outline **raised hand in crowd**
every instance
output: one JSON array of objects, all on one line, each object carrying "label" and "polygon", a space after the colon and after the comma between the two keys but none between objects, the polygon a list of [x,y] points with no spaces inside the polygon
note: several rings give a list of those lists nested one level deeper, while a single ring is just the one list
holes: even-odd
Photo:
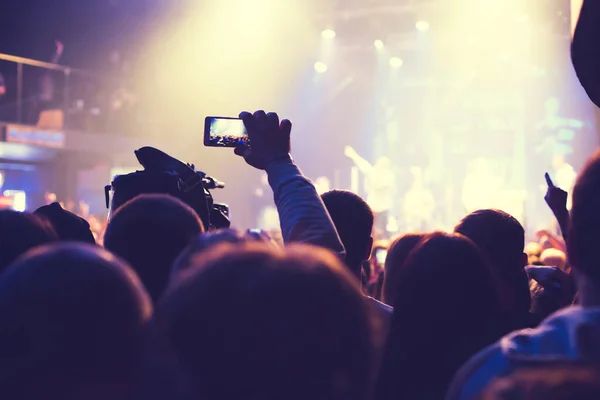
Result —
[{"label": "raised hand in crowd", "polygon": [[546,172],[545,177],[548,188],[545,196],[545,200],[551,210],[559,223],[563,237],[566,237],[569,225],[569,212],[567,207],[568,199],[568,193],[555,185],[554,184],[548,173]]},{"label": "raised hand in crowd", "polygon": [[275,203],[279,214],[283,240],[286,244],[292,242],[307,243],[330,249],[344,258],[345,250],[333,223],[313,183],[305,177],[293,161],[290,154],[291,148],[291,133],[292,123],[285,119],[281,121],[276,113],[266,113],[261,110],[254,113],[242,112],[239,117],[244,121],[248,135],[249,145],[238,146],[235,150],[235,154],[243,157],[249,165],[266,171],[270,185],[273,190]]},{"label": "raised hand in crowd", "polygon": [[239,117],[243,120],[247,130],[250,146],[241,146],[235,149],[236,154],[244,157],[247,163],[256,168],[265,170],[270,163],[278,159],[284,159],[289,156],[291,150],[290,137],[292,126],[291,122],[285,119],[280,122],[279,117],[276,113],[271,112],[267,114],[261,110],[251,114],[247,112],[242,112]]}]

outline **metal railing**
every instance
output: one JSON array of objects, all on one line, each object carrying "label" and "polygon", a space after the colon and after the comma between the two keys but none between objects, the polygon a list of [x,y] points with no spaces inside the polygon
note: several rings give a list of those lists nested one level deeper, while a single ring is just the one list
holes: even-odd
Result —
[{"label": "metal railing", "polygon": [[[0,60],[16,64],[16,115],[13,122],[23,123],[23,119],[24,95],[24,66],[28,66],[50,71],[61,72],[65,78],[63,90],[63,101],[65,107],[69,102],[70,85],[69,80],[71,75],[76,74],[84,76],[94,76],[91,72],[57,64],[21,57],[0,53]],[[0,70],[2,72],[10,77],[10,71],[4,71]],[[10,85],[10,80],[4,84]]]},{"label": "metal railing", "polygon": [[4,77],[6,93],[0,96],[0,122],[35,125],[41,128],[91,132],[100,133],[128,134],[134,131],[134,127],[145,124],[140,114],[136,96],[128,90],[130,82],[116,73],[118,66],[114,67],[113,73],[102,74],[87,70],[21,57],[0,53],[0,74]]}]

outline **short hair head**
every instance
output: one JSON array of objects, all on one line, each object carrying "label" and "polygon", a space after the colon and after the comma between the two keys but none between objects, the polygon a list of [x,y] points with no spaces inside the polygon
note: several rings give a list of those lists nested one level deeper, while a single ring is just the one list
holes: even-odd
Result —
[{"label": "short hair head", "polygon": [[122,206],[110,220],[104,238],[105,247],[128,262],[138,274],[154,301],[158,299],[168,284],[172,264],[179,255],[194,239],[198,235],[204,231],[203,225],[196,213],[188,206],[181,201],[168,195],[141,195]]},{"label": "short hair head", "polygon": [[586,275],[600,291],[600,259],[598,255],[598,243],[600,243],[600,209],[599,205],[600,193],[600,150],[598,150],[587,163],[576,182],[573,193],[573,203],[571,213],[571,225],[567,241],[569,261],[574,269]]},{"label": "short hair head", "polygon": [[356,266],[356,270],[352,271],[355,275],[360,277],[360,263],[369,259],[372,245],[373,244],[372,233],[374,221],[374,216],[373,212],[367,203],[359,196],[349,191],[341,190],[333,190],[325,193],[321,196],[324,203],[340,236],[342,242],[346,250],[348,263]]},{"label": "short hair head", "polygon": [[120,398],[115,392],[107,392],[118,387],[119,395],[124,395],[135,385],[143,354],[142,341],[152,309],[149,298],[134,272],[124,263],[106,251],[96,246],[72,243],[34,249],[10,267],[0,277],[0,398],[66,398],[73,393],[81,391],[84,398],[99,390],[108,398]]},{"label": "short hair head", "polygon": [[387,304],[393,306],[395,299],[398,294],[398,288],[399,284],[398,280],[402,278],[402,271],[411,251],[426,237],[426,234],[405,234],[395,239],[389,248],[385,263],[385,274],[383,286],[383,293],[382,300]]},{"label": "short hair head", "polygon": [[58,235],[61,241],[73,241],[82,242],[90,244],[96,244],[94,237],[89,224],[86,220],[71,212],[64,209],[59,203],[55,202],[41,207],[34,212],[35,215],[48,220]]},{"label": "short hair head", "polygon": [[173,350],[183,378],[190,391],[214,400],[239,398],[334,399],[365,399],[371,376],[371,358],[372,334],[368,309],[357,282],[334,255],[325,250],[303,246],[287,248],[284,252],[259,243],[248,243],[241,245],[223,244],[210,250],[179,280],[171,287],[157,308],[157,321]]},{"label": "short hair head", "polygon": [[0,211],[0,273],[11,263],[30,249],[57,241],[58,237],[56,233],[49,222],[42,220],[34,215],[30,214],[7,210]]},{"label": "short hair head", "polygon": [[512,276],[522,272],[525,265],[524,257],[525,237],[525,232],[521,223],[509,214],[503,211],[490,209],[476,211],[468,215],[455,227],[455,231],[471,239],[482,251],[492,264],[499,274]]}]

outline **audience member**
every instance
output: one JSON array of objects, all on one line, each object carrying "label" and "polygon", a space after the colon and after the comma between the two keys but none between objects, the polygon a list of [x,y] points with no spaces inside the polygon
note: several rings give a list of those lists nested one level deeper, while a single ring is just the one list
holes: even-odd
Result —
[{"label": "audience member", "polygon": [[257,243],[243,245],[224,244],[208,251],[201,259],[193,258],[187,273],[170,288],[157,308],[157,324],[163,331],[175,355],[186,398],[219,400],[244,399],[339,399],[367,399],[372,378],[372,346],[373,334],[368,308],[357,283],[336,257],[326,251],[310,247],[291,247],[282,252]]},{"label": "audience member", "polygon": [[552,366],[547,366],[540,368],[531,368],[519,370],[507,377],[502,377],[495,380],[486,391],[481,400],[595,400],[600,399],[600,371],[597,366],[584,366],[567,364]]},{"label": "audience member", "polygon": [[539,321],[530,313],[531,301],[529,289],[529,279],[524,269],[528,262],[528,256],[524,253],[525,241],[525,232],[523,226],[512,216],[502,211],[489,209],[476,211],[467,216],[455,227],[455,231],[471,239],[479,248],[487,258],[497,281],[500,285],[502,300],[506,307],[507,333],[512,330],[535,326]]},{"label": "audience member", "polygon": [[456,376],[448,396],[448,400],[461,399],[476,399],[495,377],[509,374],[522,367],[535,364],[542,366],[551,360],[555,362],[600,362],[600,340],[600,308],[600,269],[598,263],[598,226],[600,226],[600,209],[597,204],[600,193],[600,150],[590,160],[579,177],[574,189],[570,231],[568,237],[568,248],[569,260],[579,293],[578,298],[579,306],[567,308],[555,314],[540,325],[537,329],[514,332],[476,356],[466,364]]},{"label": "audience member", "polygon": [[539,242],[529,242],[525,247],[525,254],[527,254],[528,260],[528,265],[541,265],[541,261],[540,259],[543,249]]},{"label": "audience member", "polygon": [[45,247],[34,250],[7,269],[0,277],[0,398],[6,399],[124,399],[129,399],[138,382],[144,347],[144,331],[152,312],[150,300],[134,272],[125,264],[98,247],[80,244],[62,244],[55,247]]},{"label": "audience member", "polygon": [[333,190],[320,195],[346,250],[345,262],[353,275],[360,279],[362,267],[362,263],[370,258],[371,251],[373,244],[373,239],[372,234],[373,230],[374,216],[373,212],[367,203],[359,196],[349,191],[341,190]]},{"label": "audience member", "polygon": [[[372,235],[374,220],[374,215],[368,204],[360,197],[352,192],[340,190],[335,190],[325,193],[321,196],[338,232],[346,251],[345,263],[352,274],[362,285],[362,266],[364,262],[369,260],[373,243]],[[383,330],[387,330],[393,309],[371,297],[366,297],[375,308],[383,324]]]},{"label": "audience member", "polygon": [[91,244],[96,244],[94,236],[90,228],[90,224],[86,220],[67,210],[63,209],[59,203],[56,202],[49,205],[43,206],[37,209],[34,214],[49,221],[58,235],[60,241],[76,241]]},{"label": "audience member", "polygon": [[441,399],[445,394],[452,377],[459,367],[474,354],[501,336],[502,328],[499,324],[501,308],[497,285],[493,278],[490,266],[475,245],[470,240],[459,234],[434,233],[425,238],[411,253],[400,272],[393,315],[377,391],[377,400],[418,399]]},{"label": "audience member", "polygon": [[399,287],[403,284],[399,281],[402,279],[404,266],[410,253],[426,236],[425,234],[405,234],[395,239],[389,248],[385,263],[385,276],[383,286],[383,294],[382,299],[385,303],[393,306],[398,295]]},{"label": "audience member", "polygon": [[167,285],[170,277],[172,264],[179,255],[204,229],[199,217],[192,209],[181,201],[168,195],[147,194],[139,196],[119,208],[110,221],[105,234],[104,241],[105,247],[128,262],[137,273],[147,289],[153,301],[157,301]]},{"label": "audience member", "polygon": [[0,273],[11,263],[27,251],[35,247],[51,243],[58,240],[58,236],[50,224],[42,220],[31,214],[7,210],[2,210],[0,213]]},{"label": "audience member", "polygon": [[345,251],[331,219],[314,185],[306,178],[295,164],[290,154],[291,148],[291,133],[292,125],[290,121],[285,119],[280,122],[279,117],[276,113],[267,113],[260,110],[252,114],[243,111],[240,116],[245,125],[251,147],[243,145],[235,149],[235,154],[243,157],[248,164],[267,173],[269,184],[273,190],[275,203],[279,214],[283,240],[285,244],[294,242],[317,245],[338,253],[341,257],[345,257]]}]

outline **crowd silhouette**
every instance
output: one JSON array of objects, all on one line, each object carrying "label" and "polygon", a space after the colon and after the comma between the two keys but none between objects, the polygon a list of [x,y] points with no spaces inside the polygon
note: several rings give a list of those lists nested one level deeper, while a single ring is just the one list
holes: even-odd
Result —
[{"label": "crowd silhouette", "polygon": [[[464,217],[451,232],[414,232],[393,239],[389,244],[374,242],[374,213],[365,200],[348,191],[332,190],[320,195],[291,157],[292,123],[271,112],[240,113],[251,145],[241,144],[234,151],[250,166],[266,172],[280,219],[282,243],[264,231],[239,231],[218,219],[223,216],[195,176],[171,158],[165,158],[169,174],[146,167],[146,173],[122,178],[116,189],[102,246],[96,244],[89,223],[54,202],[31,213],[0,211],[0,399],[52,399],[347,400],[477,400],[600,399],[600,229],[600,149],[589,160],[575,184],[570,212],[567,193],[548,178],[546,201],[561,229],[561,236],[541,231],[538,242],[527,244],[525,230],[516,218],[500,210],[477,210]],[[591,99],[600,106],[600,3],[585,0],[571,53],[577,74]],[[140,160],[159,154],[147,148],[138,154]],[[388,252],[384,263],[375,256],[380,249]]]}]

